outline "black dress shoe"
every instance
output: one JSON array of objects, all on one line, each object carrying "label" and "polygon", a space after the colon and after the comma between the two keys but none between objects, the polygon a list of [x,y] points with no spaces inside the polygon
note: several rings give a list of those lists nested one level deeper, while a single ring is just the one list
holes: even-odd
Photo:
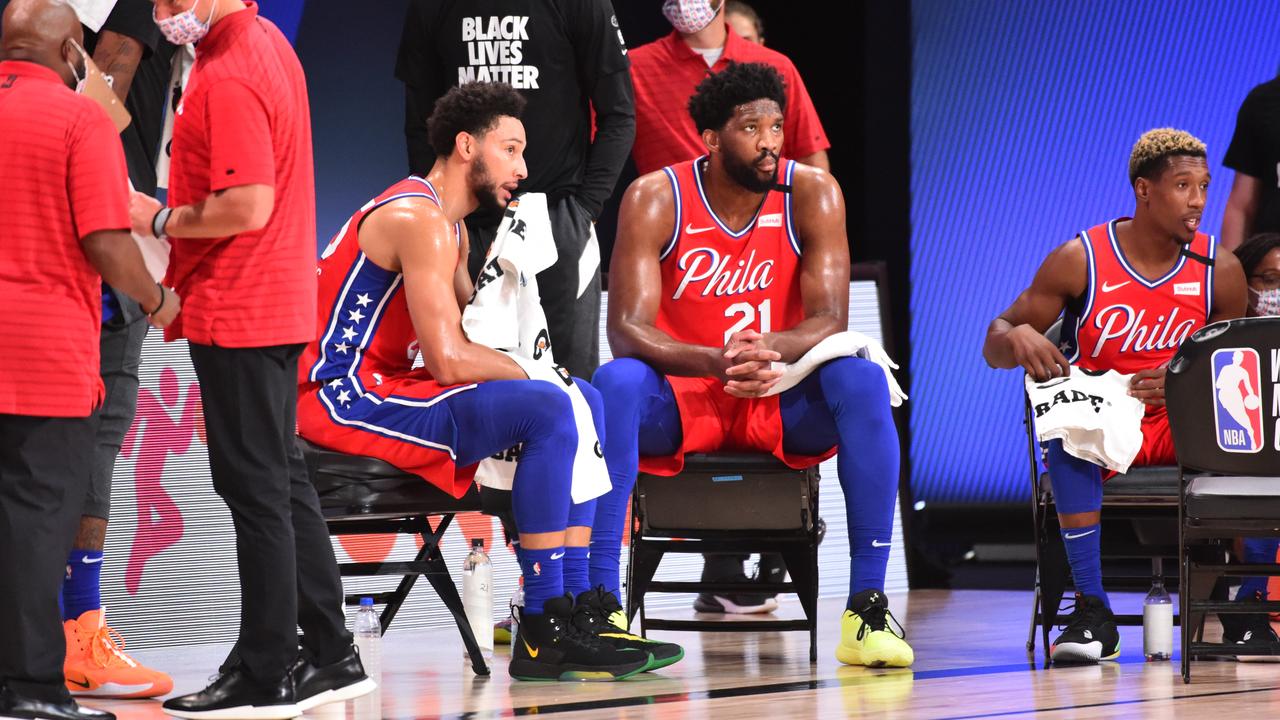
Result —
[{"label": "black dress shoe", "polygon": [[242,666],[237,666],[220,675],[205,690],[165,701],[163,707],[166,714],[176,717],[197,720],[220,720],[224,719],[251,720],[287,720],[302,714],[295,700],[294,687],[291,677],[287,674],[279,680],[271,683],[261,683],[250,677]]},{"label": "black dress shoe", "polygon": [[0,717],[26,719],[73,720],[116,720],[114,714],[80,706],[69,697],[65,701],[57,702],[45,701],[19,695],[10,688],[0,686]]},{"label": "black dress shoe", "polygon": [[365,674],[357,649],[353,645],[341,660],[322,666],[317,666],[306,655],[300,655],[289,671],[293,681],[296,702],[300,711],[305,712],[325,704],[353,699],[364,695],[376,689],[376,683]]}]

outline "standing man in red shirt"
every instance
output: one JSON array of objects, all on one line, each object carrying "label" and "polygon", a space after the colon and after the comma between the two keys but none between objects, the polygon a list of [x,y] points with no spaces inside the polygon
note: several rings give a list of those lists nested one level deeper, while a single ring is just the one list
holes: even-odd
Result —
[{"label": "standing man in red shirt", "polygon": [[[308,99],[302,67],[284,35],[250,3],[234,0],[157,0],[154,15],[161,32],[176,46],[198,41],[196,64],[175,115],[167,208],[142,193],[133,193],[132,218],[135,232],[168,236],[172,249],[167,279],[189,299],[186,315],[166,332],[167,340],[186,339],[200,384],[214,487],[230,508],[236,534],[242,608],[238,645],[219,676],[203,691],[164,702],[166,713],[185,718],[223,717],[292,718],[322,702],[344,700],[372,690],[344,624],[342,588],[328,533],[295,436],[297,362],[305,344],[315,338],[316,304],[314,183]],[[300,657],[297,627],[305,633]]]},{"label": "standing man in red shirt", "polygon": [[0,356],[0,578],[6,578],[0,602],[0,717],[113,719],[111,714],[80,708],[67,692],[63,675],[65,647],[57,597],[92,469],[97,409],[103,398],[103,385],[97,372],[102,281],[137,300],[155,325],[168,325],[180,309],[177,296],[153,282],[129,233],[126,163],[113,123],[96,103],[69,90],[84,78],[85,54],[80,21],[68,5],[47,0],[14,0],[4,11],[0,41],[0,214],[0,304],[6,311],[7,346]]},{"label": "standing man in red shirt", "polygon": [[780,154],[804,164],[830,169],[826,151],[830,145],[804,84],[792,62],[782,54],[744,39],[730,30],[725,18],[723,0],[666,0],[662,10],[675,29],[665,37],[632,50],[630,57],[635,99],[636,131],[632,154],[638,172],[641,176],[704,154],[702,139],[685,108],[697,85],[708,74],[722,71],[732,62],[757,62],[770,65],[782,75],[786,91],[787,106],[784,121],[785,144]]}]

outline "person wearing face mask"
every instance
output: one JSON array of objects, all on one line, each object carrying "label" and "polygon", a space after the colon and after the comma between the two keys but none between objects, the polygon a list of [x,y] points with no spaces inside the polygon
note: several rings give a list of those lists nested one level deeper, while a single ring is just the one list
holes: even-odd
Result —
[{"label": "person wearing face mask", "polygon": [[[1252,236],[1233,251],[1240,262],[1246,278],[1248,292],[1247,317],[1280,316],[1280,233],[1261,233]],[[1274,630],[1266,613],[1220,613],[1219,618],[1223,628],[1223,642],[1243,646],[1270,648],[1275,652],[1280,651],[1280,639]],[[1280,538],[1245,538],[1241,540],[1240,560],[1248,564],[1266,564],[1276,562]],[[1264,576],[1243,577],[1235,597],[1236,601],[1268,601],[1268,578]],[[1242,662],[1270,660],[1275,656],[1240,655],[1236,658]]]},{"label": "person wearing face mask", "polygon": [[782,54],[747,40],[731,30],[726,22],[724,0],[666,0],[661,8],[674,30],[666,37],[631,50],[631,74],[635,91],[636,133],[632,156],[639,174],[644,175],[666,166],[693,159],[703,153],[702,139],[684,109],[697,85],[707,74],[721,71],[731,62],[758,62],[770,65],[783,76],[787,97],[783,156],[830,171],[827,154],[830,144],[800,75],[791,61]]},{"label": "person wearing face mask", "polygon": [[[304,346],[316,337],[315,202],[309,107],[303,70],[286,37],[250,3],[239,0],[156,0],[153,17],[162,34],[174,45],[196,43],[196,60],[174,119],[167,207],[135,191],[130,214],[136,234],[167,237],[172,246],[167,277],[189,299],[183,319],[167,330],[166,340],[186,339],[200,385],[213,485],[230,509],[236,535],[241,597],[245,599],[237,645],[217,676],[205,690],[165,701],[165,713],[184,718],[232,717],[291,718],[319,704],[351,698],[373,691],[345,625],[342,588],[327,529],[295,435],[297,365]],[[297,628],[305,633],[300,654]]]},{"label": "person wearing face mask", "polygon": [[4,11],[0,41],[0,215],[0,268],[0,303],[6,310],[8,339],[0,360],[0,518],[0,577],[8,578],[0,595],[0,717],[43,718],[113,718],[111,714],[80,707],[68,693],[63,672],[65,649],[57,598],[92,469],[97,409],[103,398],[103,386],[97,372],[102,281],[137,301],[155,326],[168,326],[181,308],[177,294],[153,281],[129,232],[128,191],[124,158],[115,125],[97,102],[71,91],[87,74],[81,26],[72,8],[54,0],[13,0]]}]

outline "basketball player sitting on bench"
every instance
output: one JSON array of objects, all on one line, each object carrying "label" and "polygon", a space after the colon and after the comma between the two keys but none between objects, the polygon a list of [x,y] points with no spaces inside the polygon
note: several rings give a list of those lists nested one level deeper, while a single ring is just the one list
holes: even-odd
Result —
[{"label": "basketball player sitting on bench", "polygon": [[[685,454],[733,449],[769,452],[793,467],[808,467],[838,452],[839,481],[844,494],[851,547],[851,581],[836,655],[844,663],[874,666],[908,666],[913,660],[912,648],[891,627],[884,587],[899,470],[899,445],[883,368],[868,360],[846,356],[821,365],[796,386],[775,396],[764,396],[781,377],[771,362],[794,362],[824,338],[846,330],[850,270],[843,195],[836,181],[825,171],[779,158],[786,96],[780,75],[767,65],[738,63],[701,81],[688,106],[709,154],[647,175],[632,183],[621,205],[618,235],[612,262],[608,333],[616,360],[601,367],[593,379],[606,405],[606,458],[614,488],[599,499],[591,547],[591,583],[618,595],[620,542],[637,467],[671,476],[680,470]],[[625,614],[616,613],[618,625],[625,626]]]},{"label": "basketball player sitting on bench", "polygon": [[[511,491],[526,600],[509,670],[516,679],[620,679],[653,667],[653,656],[669,646],[606,629],[589,602],[574,603],[575,594],[588,601],[587,549],[595,500],[573,505],[570,492],[572,467],[578,437],[568,394],[547,382],[531,381],[509,355],[469,341],[462,330],[461,309],[473,292],[466,270],[467,238],[460,220],[481,205],[498,210],[506,206],[525,172],[525,131],[518,118],[525,102],[515,90],[502,83],[472,83],[450,90],[436,104],[427,129],[439,157],[428,175],[399,181],[356,212],[324,250],[319,263],[319,340],[308,348],[300,362],[298,432],[312,443],[343,452],[378,457],[460,498],[473,483],[469,473],[457,471],[523,442],[523,450]],[[598,422],[602,410],[597,392],[578,380]],[[419,347],[426,367],[411,369]]]},{"label": "basketball player sitting on bench", "polygon": [[[1165,367],[1183,340],[1207,323],[1243,316],[1246,307],[1245,280],[1237,258],[1198,230],[1210,180],[1204,143],[1184,131],[1157,129],[1146,132],[1133,147],[1129,161],[1129,175],[1136,202],[1133,218],[1118,218],[1087,230],[1048,253],[1028,288],[989,326],[983,352],[990,367],[1021,368],[1038,382],[1069,374],[1072,365],[1085,369],[1133,374],[1129,393],[1147,404],[1142,423],[1143,442],[1133,466],[1176,464],[1164,401]],[[1067,454],[1059,440],[1048,443],[1048,465],[1063,538],[1077,591],[1074,611],[1066,628],[1051,648],[1054,662],[1095,662],[1118,657],[1120,637],[1101,581],[1100,522],[1103,477],[1099,466]],[[1061,351],[1042,334],[1062,314],[1064,319]]]}]

